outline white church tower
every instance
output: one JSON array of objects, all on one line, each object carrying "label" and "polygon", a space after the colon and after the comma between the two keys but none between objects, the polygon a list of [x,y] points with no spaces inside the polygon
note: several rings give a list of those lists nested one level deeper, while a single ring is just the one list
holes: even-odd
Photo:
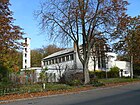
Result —
[{"label": "white church tower", "polygon": [[32,39],[28,38],[25,38],[24,42],[25,44],[23,50],[23,69],[29,69],[31,67],[31,63],[30,50],[30,40]]}]

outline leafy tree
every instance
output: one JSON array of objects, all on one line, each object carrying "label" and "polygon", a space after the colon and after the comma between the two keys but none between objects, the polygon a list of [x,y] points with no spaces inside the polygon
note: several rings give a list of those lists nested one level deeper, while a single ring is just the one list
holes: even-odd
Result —
[{"label": "leafy tree", "polygon": [[[90,54],[90,51],[94,44],[94,39],[98,37],[99,38],[105,38],[103,37],[109,38],[110,35],[114,30],[117,26],[118,23],[123,15],[125,15],[126,7],[127,3],[128,4],[126,0],[76,0],[46,0],[46,2],[42,3],[41,8],[41,10],[37,11],[37,16],[41,19],[40,23],[42,27],[43,30],[47,29],[47,30],[51,36],[57,36],[53,38],[57,38],[64,40],[62,41],[67,41],[72,40],[76,45],[79,58],[83,66],[84,79],[85,79],[84,83],[86,84],[90,82],[88,67],[88,63]],[[82,48],[78,45],[82,44]],[[80,53],[82,49],[82,56]]]},{"label": "leafy tree", "polygon": [[134,17],[130,17],[126,16],[128,17],[124,19],[121,23],[121,25],[124,25],[125,23],[125,27],[123,29],[121,28],[117,34],[119,35],[119,40],[117,39],[118,41],[114,44],[114,48],[122,54],[123,56],[126,55],[128,61],[129,60],[131,64],[131,78],[133,78],[133,63],[137,65],[138,64],[140,64],[140,55],[139,51],[140,47],[140,33],[139,35],[140,31],[140,16]]},{"label": "leafy tree", "polygon": [[31,50],[31,65],[32,67],[36,67],[41,66],[41,62],[42,58],[43,58],[51,54],[64,49],[65,48],[60,48],[55,45],[49,45],[47,46],[43,46],[42,48],[36,49]]},{"label": "leafy tree", "polygon": [[42,51],[43,49],[43,57],[45,57],[49,55],[59,51],[64,50],[64,48],[61,48],[53,44],[54,45],[43,46]]},{"label": "leafy tree", "polygon": [[22,44],[18,41],[21,39],[22,39],[23,32],[21,32],[21,28],[19,26],[13,25],[13,22],[14,20],[12,16],[12,12],[10,11],[9,6],[10,5],[9,0],[0,0],[0,63],[1,71],[4,71],[0,74],[4,76],[5,76],[6,69],[8,71],[6,72],[14,71],[14,68],[17,64],[17,53],[16,48],[17,50],[20,46]]},{"label": "leafy tree", "polygon": [[41,52],[37,49],[33,49],[35,50],[31,50],[31,66],[34,67],[40,67],[41,65],[41,61],[43,56]]}]

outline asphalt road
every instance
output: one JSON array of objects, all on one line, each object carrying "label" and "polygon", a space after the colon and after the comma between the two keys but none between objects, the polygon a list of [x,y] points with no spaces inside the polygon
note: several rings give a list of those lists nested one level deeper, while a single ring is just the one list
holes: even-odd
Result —
[{"label": "asphalt road", "polygon": [[140,83],[136,83],[131,85],[121,86],[112,88],[96,89],[91,90],[86,92],[82,92],[73,94],[65,95],[52,96],[48,97],[35,99],[13,102],[5,104],[3,105],[140,105]]}]

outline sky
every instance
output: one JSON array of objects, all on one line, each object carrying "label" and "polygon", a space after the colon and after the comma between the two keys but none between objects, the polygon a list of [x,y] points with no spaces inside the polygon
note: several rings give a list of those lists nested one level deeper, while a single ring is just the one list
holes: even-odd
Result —
[{"label": "sky", "polygon": [[[44,0],[10,0],[11,5],[10,8],[12,12],[13,10],[13,15],[14,19],[17,19],[14,22],[14,24],[20,26],[23,30],[23,32],[27,34],[24,35],[24,37],[28,37],[31,38],[31,49],[41,48],[42,46],[46,46],[53,43],[54,42],[51,42],[48,38],[46,34],[40,32],[42,31],[39,28],[38,24],[39,24],[37,20],[35,19],[34,15],[34,11],[39,9],[40,5],[40,2]],[[129,0],[127,1],[131,4],[128,6],[128,10],[127,13],[131,16],[136,16],[140,14],[140,0]]]}]

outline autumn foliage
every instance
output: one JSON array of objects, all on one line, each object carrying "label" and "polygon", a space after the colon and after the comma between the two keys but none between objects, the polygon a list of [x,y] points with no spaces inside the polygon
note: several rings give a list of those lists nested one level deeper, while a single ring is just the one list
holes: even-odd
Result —
[{"label": "autumn foliage", "polygon": [[10,72],[8,71],[17,71],[17,67],[16,70],[13,69],[18,65],[16,65],[17,63],[18,54],[16,50],[20,48],[21,43],[18,41],[22,39],[23,32],[21,32],[21,28],[18,26],[14,25],[14,18],[12,16],[12,11],[10,11],[9,7],[10,5],[9,0],[0,0],[0,70],[1,68],[0,73],[0,80],[1,80],[3,76],[4,70],[1,70],[5,68],[5,71]]}]

